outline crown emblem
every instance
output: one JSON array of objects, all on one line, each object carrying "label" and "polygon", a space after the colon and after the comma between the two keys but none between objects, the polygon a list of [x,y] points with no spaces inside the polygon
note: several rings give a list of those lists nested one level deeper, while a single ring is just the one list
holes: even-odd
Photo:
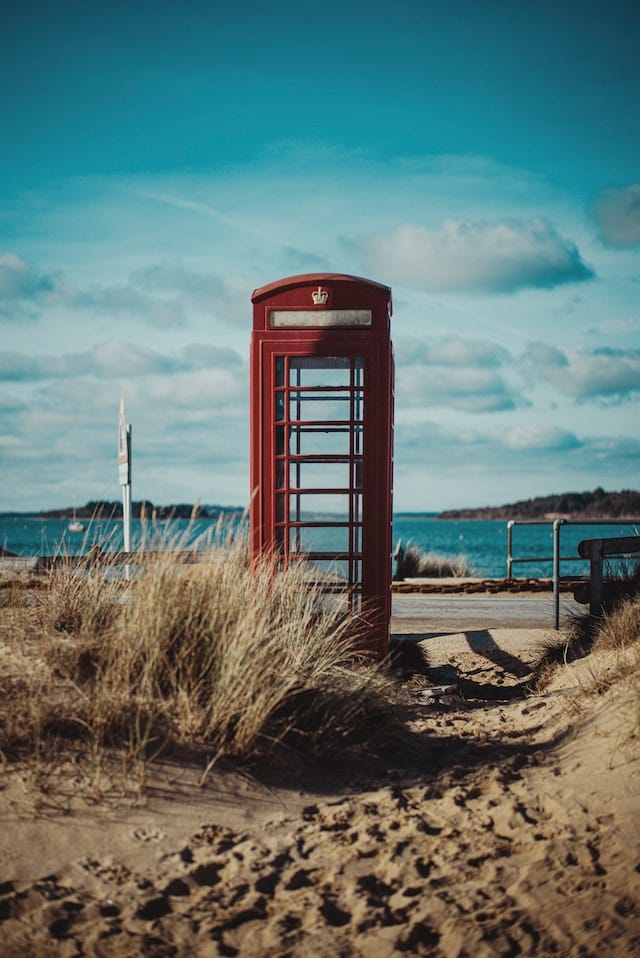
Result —
[{"label": "crown emblem", "polygon": [[312,298],[314,305],[318,306],[321,305],[326,305],[328,301],[329,294],[328,290],[325,289],[318,285],[318,288],[312,292]]}]

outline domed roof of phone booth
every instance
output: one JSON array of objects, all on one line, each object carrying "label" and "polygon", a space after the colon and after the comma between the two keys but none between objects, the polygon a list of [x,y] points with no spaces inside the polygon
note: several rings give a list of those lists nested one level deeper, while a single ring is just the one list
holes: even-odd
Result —
[{"label": "domed roof of phone booth", "polygon": [[389,316],[392,312],[391,288],[385,285],[369,279],[353,275],[336,273],[310,273],[286,277],[255,289],[251,296],[252,303],[257,303],[267,298],[296,288],[325,283],[332,286],[349,285],[358,285],[368,288],[373,292],[384,294],[388,298],[389,306]]}]

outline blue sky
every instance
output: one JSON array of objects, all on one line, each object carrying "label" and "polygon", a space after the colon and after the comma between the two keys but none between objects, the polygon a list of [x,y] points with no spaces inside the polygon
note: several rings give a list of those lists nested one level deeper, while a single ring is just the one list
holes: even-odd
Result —
[{"label": "blue sky", "polygon": [[119,496],[115,455],[119,394],[124,387],[134,446],[134,498],[244,505],[248,502],[248,357],[252,289],[283,276],[327,269],[365,276],[393,286],[396,375],[395,506],[406,510],[494,504],[564,490],[638,488],[640,440],[640,9],[636,2],[413,2],[243,3],[223,8],[212,2],[24,2],[5,15],[0,43],[0,417],[1,509],[36,509]]}]

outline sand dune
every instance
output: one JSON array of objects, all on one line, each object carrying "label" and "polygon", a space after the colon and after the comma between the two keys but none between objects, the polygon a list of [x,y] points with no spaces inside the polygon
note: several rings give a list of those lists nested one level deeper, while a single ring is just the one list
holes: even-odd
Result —
[{"label": "sand dune", "polygon": [[80,787],[76,766],[60,767],[39,792],[20,770],[6,771],[1,800],[0,954],[8,956],[358,956],[425,955],[478,958],[500,955],[629,956],[640,948],[639,749],[631,726],[625,726],[627,690],[619,681],[603,696],[582,694],[595,668],[607,669],[607,660],[582,662],[561,671],[544,694],[509,699],[509,690],[524,684],[539,636],[523,629],[507,638],[494,632],[483,647],[463,636],[442,636],[428,647],[435,675],[452,668],[474,688],[495,688],[494,698],[465,698],[445,692],[435,697],[408,683],[411,740],[393,754],[333,767],[296,764],[246,772],[216,770],[201,789],[197,769],[174,761],[155,765],[142,798],[109,797],[106,778],[98,795]]}]

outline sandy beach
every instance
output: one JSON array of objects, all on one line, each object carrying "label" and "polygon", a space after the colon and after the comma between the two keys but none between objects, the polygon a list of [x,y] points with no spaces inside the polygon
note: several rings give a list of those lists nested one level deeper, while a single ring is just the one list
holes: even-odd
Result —
[{"label": "sandy beach", "polygon": [[408,632],[428,656],[432,689],[414,678],[405,682],[409,727],[408,739],[386,754],[355,756],[351,763],[315,763],[292,756],[266,768],[215,768],[201,785],[202,768],[176,757],[148,766],[143,789],[124,794],[117,767],[103,769],[91,781],[71,759],[39,780],[32,770],[5,765],[0,800],[0,954],[8,956],[385,956],[390,955],[477,956],[553,955],[574,956],[631,955],[640,945],[640,774],[638,739],[628,707],[628,679],[619,680],[600,696],[591,691],[594,677],[616,667],[612,652],[561,667],[547,689],[522,697],[530,671],[549,632],[542,628],[486,629],[482,635],[444,630],[416,632],[416,621],[396,620],[394,633]]}]

